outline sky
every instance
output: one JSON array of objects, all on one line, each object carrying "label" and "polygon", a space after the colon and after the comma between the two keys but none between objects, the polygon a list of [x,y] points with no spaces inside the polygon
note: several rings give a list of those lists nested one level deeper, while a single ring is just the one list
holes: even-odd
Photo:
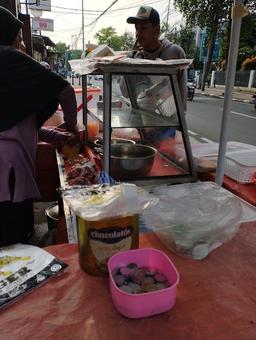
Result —
[{"label": "sky", "polygon": [[[43,11],[42,18],[54,19],[54,32],[42,31],[42,35],[48,35],[54,43],[61,41],[72,47],[70,48],[75,48],[75,41],[77,40],[77,48],[82,48],[82,33],[79,39],[77,39],[81,30],[82,24],[82,1],[83,1],[84,11],[84,20],[85,44],[89,43],[96,43],[95,35],[100,29],[112,26],[116,31],[118,35],[121,35],[127,31],[128,31],[134,34],[134,25],[128,24],[126,22],[127,17],[136,15],[138,8],[142,5],[148,5],[153,7],[159,12],[161,21],[162,23],[167,21],[168,6],[169,0],[117,0],[115,4],[102,16],[98,20],[95,24],[93,23],[97,17],[109,7],[116,0],[99,0],[91,1],[85,0],[51,0],[51,12],[47,11]],[[171,0],[170,3],[168,22],[171,26],[180,21],[181,15],[175,10]]]}]

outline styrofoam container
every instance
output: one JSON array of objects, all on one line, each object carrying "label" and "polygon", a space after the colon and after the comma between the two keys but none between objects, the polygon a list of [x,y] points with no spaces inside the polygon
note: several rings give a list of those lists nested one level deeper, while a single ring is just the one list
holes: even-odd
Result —
[{"label": "styrofoam container", "polygon": [[[113,302],[118,311],[123,315],[130,318],[139,318],[146,317],[162,313],[168,311],[174,306],[176,299],[176,288],[179,282],[179,275],[173,263],[166,254],[159,250],[151,248],[143,248],[119,252],[111,257],[108,262],[109,280],[110,288]],[[151,267],[164,274],[167,278],[170,284],[170,287],[161,290],[143,293],[133,294],[127,293],[119,289],[115,283],[111,272],[116,268],[128,265],[130,263],[136,263],[140,267]]]},{"label": "styrofoam container", "polygon": [[226,156],[225,169],[225,175],[226,175],[231,178],[240,183],[256,183],[256,151],[254,150],[249,150],[247,151],[243,151],[231,153],[230,154]]}]

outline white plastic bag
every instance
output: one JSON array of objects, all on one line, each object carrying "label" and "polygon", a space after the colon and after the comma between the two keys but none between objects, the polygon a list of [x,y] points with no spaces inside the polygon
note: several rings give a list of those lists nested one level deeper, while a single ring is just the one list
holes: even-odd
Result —
[{"label": "white plastic bag", "polygon": [[237,232],[239,228],[242,216],[242,207],[238,199],[232,194],[223,188],[212,182],[199,182],[195,183],[191,183],[168,186],[169,185],[163,185],[153,188],[152,193],[160,200],[158,204],[147,211],[143,213],[144,220],[147,226],[152,228],[163,244],[179,255],[195,259],[203,259],[214,249],[220,246],[225,242],[232,238]]}]

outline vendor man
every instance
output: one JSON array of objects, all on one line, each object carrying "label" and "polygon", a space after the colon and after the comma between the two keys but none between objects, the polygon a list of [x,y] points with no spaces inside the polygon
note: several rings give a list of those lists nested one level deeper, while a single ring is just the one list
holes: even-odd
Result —
[{"label": "vendor man", "polygon": [[[143,58],[153,60],[159,58],[163,60],[180,59],[184,59],[186,58],[184,50],[179,46],[170,42],[167,38],[159,39],[160,29],[160,20],[159,13],[153,8],[149,6],[141,6],[137,12],[136,16],[132,17],[128,17],[127,23],[135,25],[136,34],[136,38],[138,49],[132,52],[130,56],[133,58]],[[187,80],[186,71],[181,70],[178,75],[178,81],[182,99],[184,105],[184,109],[186,109],[187,90]]]},{"label": "vendor man", "polygon": [[[149,6],[141,6],[135,16],[127,18],[127,23],[135,25],[136,35],[136,43],[135,50],[131,52],[129,56],[133,58],[142,58],[152,60],[159,58],[163,60],[178,59],[184,59],[186,58],[184,50],[180,46],[173,44],[166,38],[161,39],[159,38],[160,32],[160,17],[158,12],[153,8]],[[158,129],[147,129],[147,133],[144,129],[144,135],[146,133],[148,138],[151,135],[150,139],[160,140],[175,136],[175,129],[169,128],[160,128]],[[187,90],[187,79],[186,70],[179,70],[177,77],[179,87],[184,111],[186,110]]]}]

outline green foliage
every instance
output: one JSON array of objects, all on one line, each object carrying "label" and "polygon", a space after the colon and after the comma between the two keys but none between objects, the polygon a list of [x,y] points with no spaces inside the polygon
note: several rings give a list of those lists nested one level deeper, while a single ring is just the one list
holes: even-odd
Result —
[{"label": "green foliage", "polygon": [[229,5],[227,0],[210,0],[206,1],[198,0],[174,0],[175,7],[179,9],[184,15],[186,19],[187,23],[189,23],[192,27],[197,25],[202,29],[206,27],[210,28],[213,26],[219,25],[220,20],[226,17],[228,13],[228,9]]},{"label": "green foliage", "polygon": [[74,50],[70,50],[69,53],[69,60],[78,59],[80,59],[82,54],[82,50],[78,49]]},{"label": "green foliage", "polygon": [[63,55],[64,55],[66,51],[69,47],[67,46],[65,42],[61,42],[61,41],[57,43],[56,44],[56,48],[55,46],[56,51]]},{"label": "green foliage", "polygon": [[241,68],[243,71],[248,70],[256,70],[256,56],[250,58],[248,58],[242,63]]},{"label": "green foliage", "polygon": [[203,69],[203,64],[204,63],[200,62],[199,58],[200,54],[200,50],[201,49],[197,48],[196,49],[192,58],[193,58],[193,68],[199,70]]},{"label": "green foliage", "polygon": [[65,62],[66,58],[66,53],[68,50],[69,46],[67,46],[65,42],[61,42],[61,41],[57,43],[56,42],[55,48],[56,52],[60,53],[59,54],[59,59],[63,65],[64,64],[67,62]]},{"label": "green foliage", "polygon": [[[238,52],[237,61],[237,69],[249,69],[247,68],[243,68],[243,63],[246,59],[247,60],[256,55],[256,50],[253,49],[249,46],[245,46],[240,48],[239,48]],[[247,65],[251,64],[247,61],[249,64]]]},{"label": "green foliage", "polygon": [[125,32],[124,35],[125,46],[124,47],[125,49],[130,50],[133,48],[135,42],[134,35],[130,32]]},{"label": "green foliage", "polygon": [[210,0],[206,1],[198,0],[174,0],[174,5],[182,12],[186,19],[187,24],[188,24],[192,27],[198,26],[203,29],[206,28],[208,37],[207,44],[207,53],[206,62],[204,65],[202,80],[202,90],[204,90],[204,86],[210,66],[214,47],[216,36],[221,23],[227,16],[229,8],[228,0]]},{"label": "green foliage", "polygon": [[[240,38],[238,56],[237,65],[237,69],[240,69],[242,62],[248,57],[255,55],[256,51],[253,49],[256,45],[256,13],[251,13],[242,19],[241,25]],[[228,47],[229,41],[229,29],[232,22],[227,22],[224,27],[221,44],[219,55],[219,62],[227,58]]]},{"label": "green foliage", "polygon": [[95,38],[97,39],[98,44],[107,44],[107,45],[115,50],[121,50],[129,48],[133,47],[134,41],[132,34],[128,32],[126,32],[122,35],[120,35],[120,36],[116,34],[116,30],[112,27],[111,26],[106,28],[102,28],[100,31],[95,34]]},{"label": "green foliage", "polygon": [[195,33],[192,29],[187,26],[188,27],[182,28],[182,26],[176,37],[177,38],[173,41],[177,44],[181,46],[184,50],[186,54],[187,58],[194,58],[196,52],[195,39]]},{"label": "green foliage", "polygon": [[256,44],[256,14],[253,13],[243,18],[241,26],[240,39],[240,47],[243,47],[248,46],[252,48],[253,49]]}]

